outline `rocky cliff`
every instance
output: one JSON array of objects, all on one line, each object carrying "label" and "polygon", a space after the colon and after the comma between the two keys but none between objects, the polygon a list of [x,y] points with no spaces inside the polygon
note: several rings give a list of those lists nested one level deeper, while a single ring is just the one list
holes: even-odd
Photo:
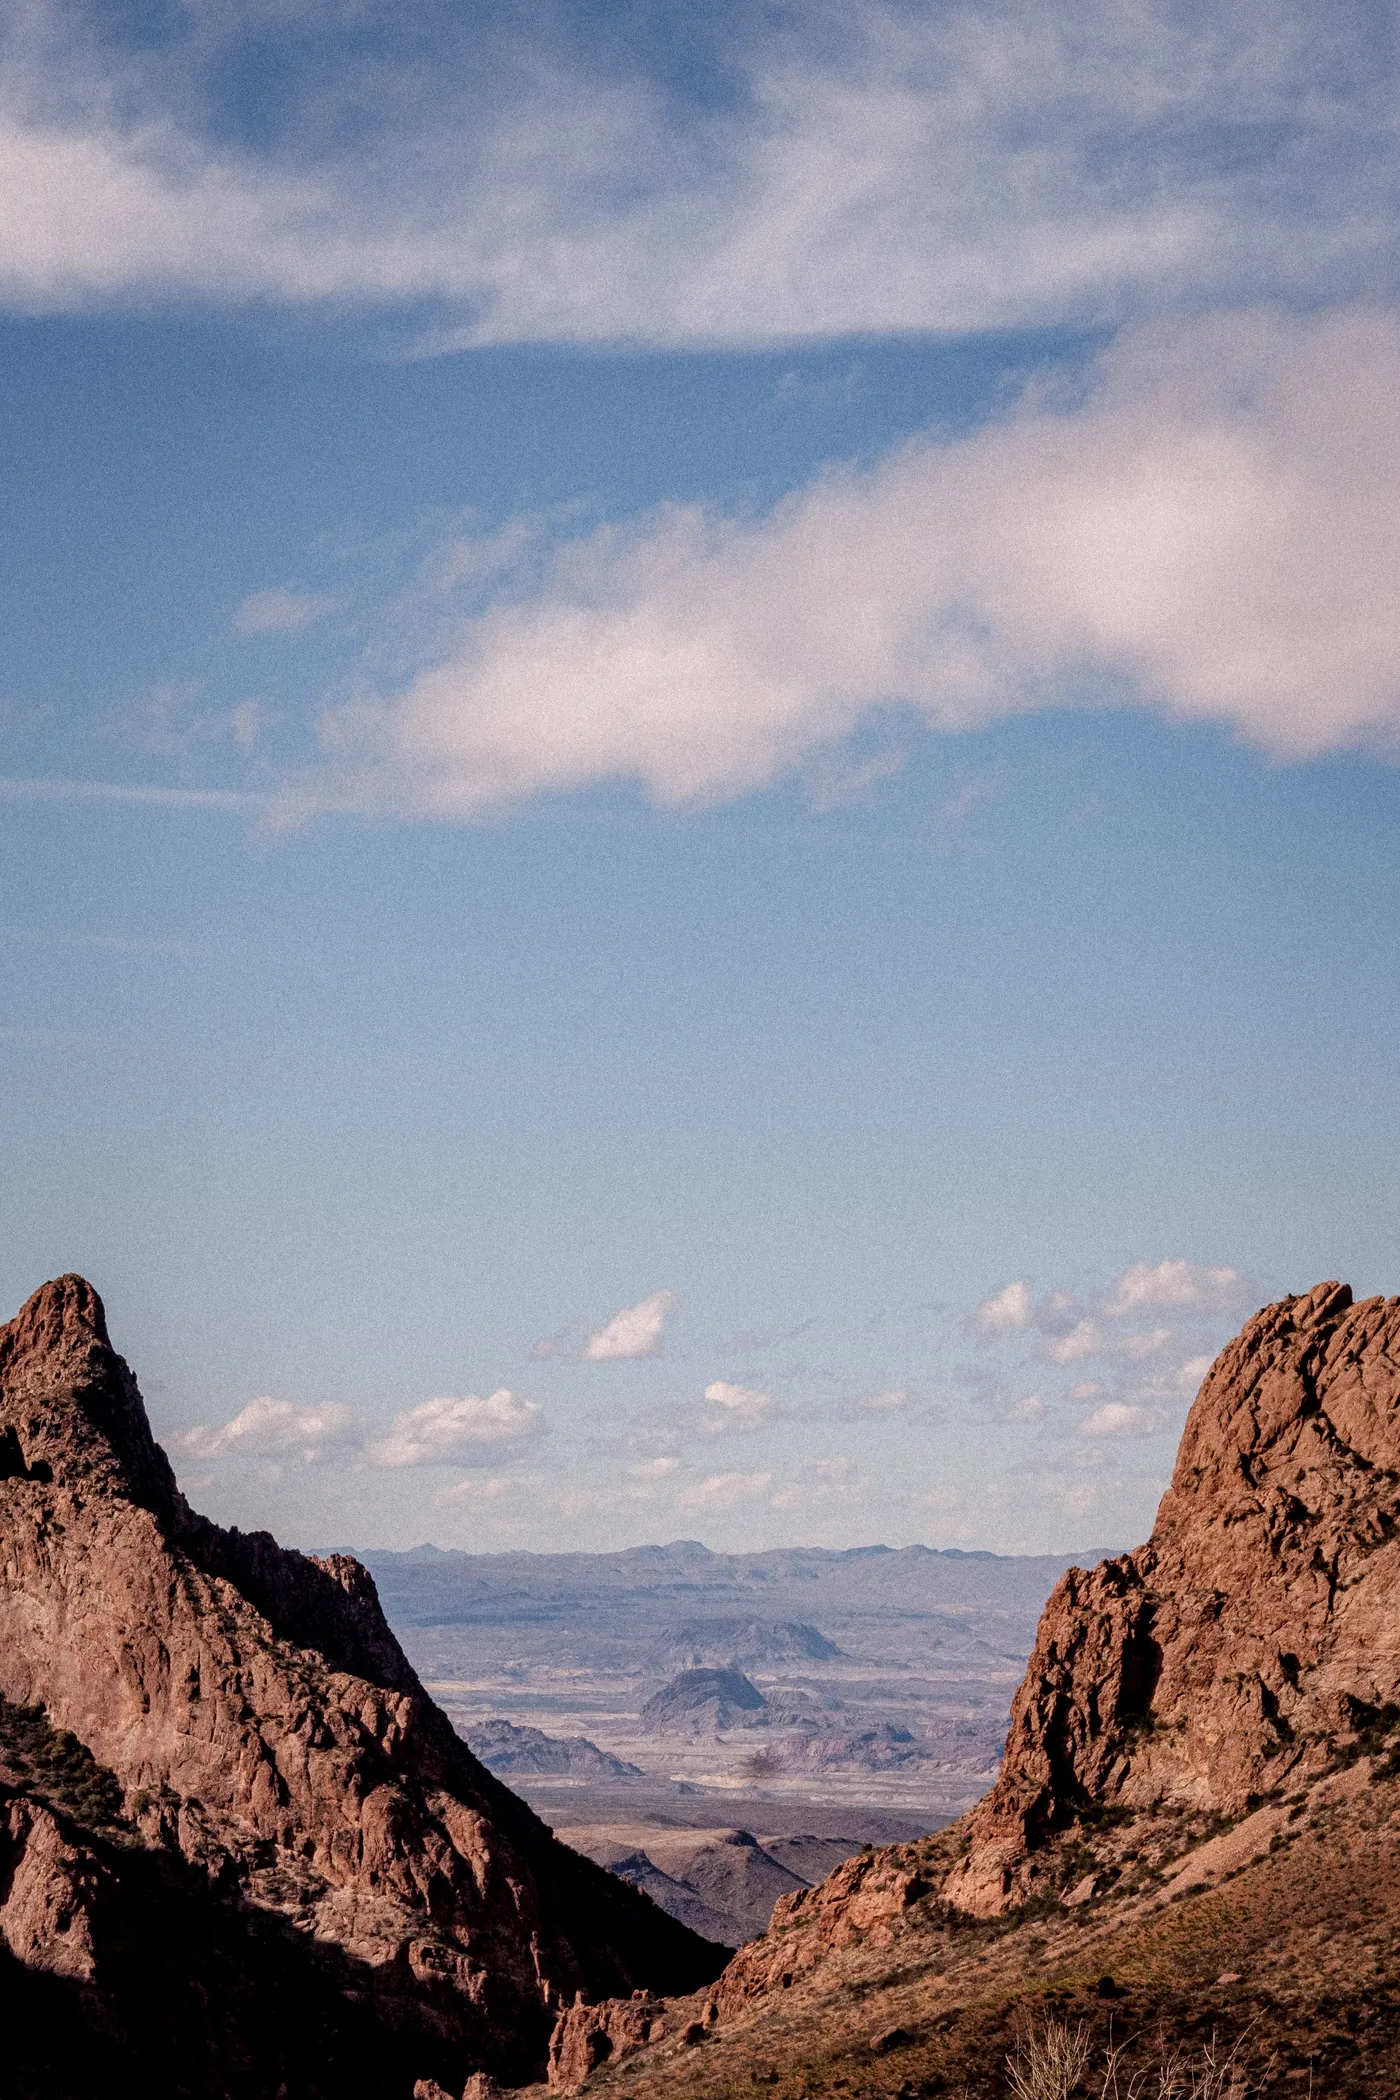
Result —
[{"label": "rocky cliff", "polygon": [[1056,1835],[1151,1811],[1204,1811],[1231,1818],[1284,1786],[1296,1788],[1400,1721],[1400,1299],[1354,1302],[1347,1286],[1330,1282],[1262,1310],[1216,1360],[1189,1414],[1172,1480],[1149,1541],[1135,1552],[1066,1574],[1048,1601],[1026,1676],[1014,1703],[1000,1780],[965,1822],[966,1848],[943,1891],[956,1907],[983,1916],[1016,1907],[1045,1885]]},{"label": "rocky cliff", "polygon": [[[164,2090],[151,2050],[178,2033],[201,2059],[169,2072],[170,2091],[405,2094],[430,2075],[456,2090],[478,2069],[515,2083],[540,2074],[557,2012],[577,1998],[695,1989],[723,1958],[632,1890],[567,1849],[472,1756],[425,1694],[388,1628],[367,1572],[343,1555],[320,1561],[280,1549],[268,1535],[223,1530],[191,1512],[152,1436],[133,1375],[111,1348],[98,1295],[78,1276],[45,1285],[0,1333],[0,1810],[0,2012],[40,2005],[84,2035],[95,2066],[124,2046],[143,2058],[146,2091]],[[38,2072],[34,2091],[66,2091],[58,2072]]]}]

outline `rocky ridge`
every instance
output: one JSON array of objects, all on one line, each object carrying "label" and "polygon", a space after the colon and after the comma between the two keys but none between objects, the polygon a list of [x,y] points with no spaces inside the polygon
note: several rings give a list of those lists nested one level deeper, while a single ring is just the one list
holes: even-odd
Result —
[{"label": "rocky ridge", "polygon": [[[119,2049],[130,2009],[123,1982],[144,1939],[148,1970],[168,1969],[172,2021],[191,1990],[187,2046],[207,2057],[189,2085],[207,2093],[262,2093],[287,2083],[288,2036],[267,2032],[267,2048],[220,2046],[224,2032],[250,2031],[238,1998],[262,1966],[300,2001],[310,2055],[289,2090],[407,2093],[423,2075],[460,2087],[476,2071],[516,2082],[539,2073],[558,2012],[576,1999],[691,1988],[713,1974],[723,1956],[561,1843],[472,1756],[425,1693],[384,1620],[370,1576],[347,1555],[316,1560],[209,1522],[189,1509],[151,1432],[133,1375],[111,1348],[98,1295],[78,1276],[46,1284],[0,1333],[0,1930],[11,1963],[0,1979],[14,2004],[27,2005],[40,1978],[78,1988],[73,2017]],[[224,1953],[202,1979],[181,1967],[179,1939]],[[316,2072],[318,2005],[351,2042],[327,2048]],[[85,1787],[51,1781],[65,1759],[86,1773]],[[180,1930],[154,1954],[147,1935],[164,1920]]]}]

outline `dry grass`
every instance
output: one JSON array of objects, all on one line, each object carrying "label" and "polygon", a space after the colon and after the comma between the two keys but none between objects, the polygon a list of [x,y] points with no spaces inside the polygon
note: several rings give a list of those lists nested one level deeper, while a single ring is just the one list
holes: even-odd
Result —
[{"label": "dry grass", "polygon": [[1242,2035],[1228,2049],[1215,2037],[1194,2051],[1179,2047],[1129,2072],[1126,2066],[1126,2045],[1108,2044],[1099,2067],[1091,2073],[1091,2038],[1086,2026],[1052,2021],[1024,2035],[1006,2062],[1007,2081],[1014,2100],[1068,2100],[1076,2093],[1093,2094],[1096,2100],[1244,2100],[1252,2088],[1244,2067]]}]

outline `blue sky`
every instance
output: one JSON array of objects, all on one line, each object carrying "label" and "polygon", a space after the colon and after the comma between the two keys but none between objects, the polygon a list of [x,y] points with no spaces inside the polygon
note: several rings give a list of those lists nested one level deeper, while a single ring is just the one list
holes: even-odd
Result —
[{"label": "blue sky", "polygon": [[0,665],[0,950],[5,1302],[67,1266],[94,1278],[194,1500],[300,1543],[598,1546],[691,1535],[717,1546],[912,1540],[1016,1550],[1131,1543],[1147,1530],[1203,1360],[1266,1298],[1339,1274],[1361,1291],[1395,1289],[1400,483],[1394,8],[862,6],[840,10],[325,6],[258,0],[231,7],[29,5],[9,19],[0,72],[0,466],[7,642]]}]

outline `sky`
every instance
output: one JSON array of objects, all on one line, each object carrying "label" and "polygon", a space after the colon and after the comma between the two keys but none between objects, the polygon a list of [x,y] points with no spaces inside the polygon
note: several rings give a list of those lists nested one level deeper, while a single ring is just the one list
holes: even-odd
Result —
[{"label": "sky", "polygon": [[0,1312],[67,1268],[94,1281],[191,1500],[217,1518],[310,1546],[602,1549],[686,1536],[720,1549],[876,1543],[1087,1554],[1145,1537],[1204,1369],[1257,1306],[1335,1276],[1362,1294],[1400,1291],[1395,1045],[1400,1038],[1400,9],[1149,0],[671,7],[540,0],[19,0],[0,26],[0,1179]]}]

